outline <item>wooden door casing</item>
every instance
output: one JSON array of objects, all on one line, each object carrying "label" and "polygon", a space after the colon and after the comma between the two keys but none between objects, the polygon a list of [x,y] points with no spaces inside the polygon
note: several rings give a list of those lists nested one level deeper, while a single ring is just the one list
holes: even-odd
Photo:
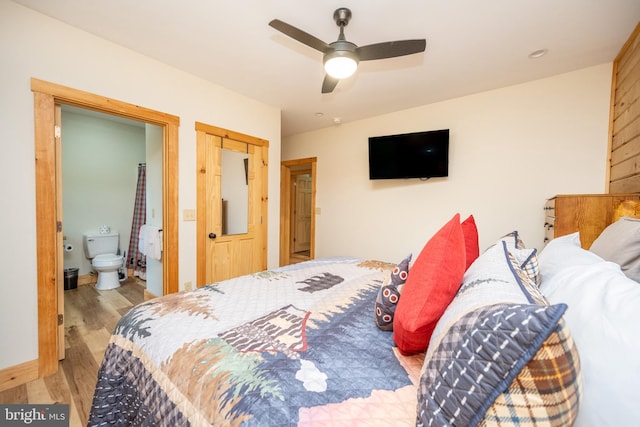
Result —
[{"label": "wooden door casing", "polygon": [[[198,175],[197,180],[197,287],[266,269],[267,221],[267,202],[268,142],[265,140],[196,122]],[[248,155],[247,181],[249,202],[248,206],[247,233],[224,235],[222,230],[223,214],[221,191],[221,177],[222,173],[221,152],[223,146],[239,152],[245,148]]]},{"label": "wooden door casing", "polygon": [[58,369],[58,301],[59,285],[57,256],[62,247],[58,242],[57,231],[58,211],[51,206],[57,206],[56,199],[59,193],[55,165],[55,104],[66,104],[155,124],[163,128],[163,227],[164,231],[163,256],[167,260],[163,272],[163,294],[178,292],[178,137],[179,117],[60,85],[33,78],[30,85],[34,96],[34,122],[36,209],[38,316],[38,357],[36,370],[29,368],[28,372],[16,376],[11,380],[15,384],[54,374]]},{"label": "wooden door casing", "polygon": [[316,208],[316,190],[317,158],[311,157],[292,160],[282,161],[280,165],[280,221],[279,250],[279,262],[281,266],[287,265],[292,262],[291,257],[292,247],[291,240],[293,219],[291,213],[293,200],[292,189],[292,181],[297,173],[302,170],[310,174],[311,182],[310,209],[312,214],[310,220],[310,245],[308,259],[315,259],[315,227],[316,217],[320,212],[319,208]]},{"label": "wooden door casing", "polygon": [[[58,344],[58,360],[63,360],[65,357],[65,341],[64,296],[64,255],[62,251],[64,242],[63,229],[58,227],[56,234],[56,266],[58,322],[57,338]],[[60,104],[55,104],[54,109],[54,130],[55,152],[55,173],[56,187],[58,191],[56,198],[56,202],[57,224],[64,224],[63,220],[62,185],[62,137],[61,133],[62,125],[62,113]]]}]

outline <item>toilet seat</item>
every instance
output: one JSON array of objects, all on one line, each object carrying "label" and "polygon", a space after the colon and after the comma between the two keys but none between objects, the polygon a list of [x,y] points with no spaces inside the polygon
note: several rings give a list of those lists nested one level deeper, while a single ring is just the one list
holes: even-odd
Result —
[{"label": "toilet seat", "polygon": [[92,265],[95,267],[119,267],[122,265],[123,257],[118,255],[112,254],[102,254],[96,256],[92,261]]}]

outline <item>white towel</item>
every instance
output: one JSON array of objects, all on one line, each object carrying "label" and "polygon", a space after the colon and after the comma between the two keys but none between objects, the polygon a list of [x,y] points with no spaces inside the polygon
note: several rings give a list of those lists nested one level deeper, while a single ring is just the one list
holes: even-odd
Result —
[{"label": "white towel", "polygon": [[145,244],[148,232],[147,231],[148,226],[146,225],[142,225],[139,230],[139,232],[138,251],[144,255],[146,255],[145,250]]},{"label": "white towel", "polygon": [[161,260],[162,254],[162,230],[156,226],[146,224],[141,227],[141,239],[143,247],[141,251],[143,254],[152,259]]},{"label": "white towel", "polygon": [[159,261],[162,257],[162,231],[160,228],[150,224],[147,230],[147,238],[144,243],[145,250],[149,258],[154,259]]}]

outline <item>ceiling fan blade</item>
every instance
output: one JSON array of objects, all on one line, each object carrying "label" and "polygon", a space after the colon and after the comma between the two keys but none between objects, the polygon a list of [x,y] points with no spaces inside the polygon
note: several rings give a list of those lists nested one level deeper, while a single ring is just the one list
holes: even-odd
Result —
[{"label": "ceiling fan blade", "polygon": [[406,40],[378,43],[356,48],[356,53],[359,57],[360,61],[373,60],[397,57],[423,52],[426,47],[426,39],[417,39],[413,40]]},{"label": "ceiling fan blade", "polygon": [[329,45],[323,41],[299,29],[278,19],[275,19],[269,22],[270,26],[288,36],[312,48],[324,53],[329,47]]},{"label": "ceiling fan blade", "polygon": [[335,88],[339,81],[339,79],[334,78],[328,75],[325,75],[322,85],[322,93],[331,93]]}]

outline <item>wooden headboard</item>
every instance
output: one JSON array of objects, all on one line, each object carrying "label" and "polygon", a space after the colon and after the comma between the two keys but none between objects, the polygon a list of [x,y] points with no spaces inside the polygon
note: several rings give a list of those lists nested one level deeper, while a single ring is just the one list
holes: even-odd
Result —
[{"label": "wooden headboard", "polygon": [[589,249],[591,245],[604,229],[622,216],[640,217],[640,194],[636,193],[629,194],[588,194],[558,195],[546,201],[545,208],[545,242],[557,237],[573,233],[579,231],[580,235],[581,246],[585,249]]},{"label": "wooden headboard", "polygon": [[627,41],[614,61],[613,68],[610,116],[609,147],[607,190],[608,194],[623,193],[633,193],[640,192],[640,90],[637,90],[640,86],[640,23],[638,23]]},{"label": "wooden headboard", "polygon": [[614,222],[621,218],[625,216],[635,218],[640,218],[640,200],[626,200],[619,203],[615,208],[611,222]]}]

